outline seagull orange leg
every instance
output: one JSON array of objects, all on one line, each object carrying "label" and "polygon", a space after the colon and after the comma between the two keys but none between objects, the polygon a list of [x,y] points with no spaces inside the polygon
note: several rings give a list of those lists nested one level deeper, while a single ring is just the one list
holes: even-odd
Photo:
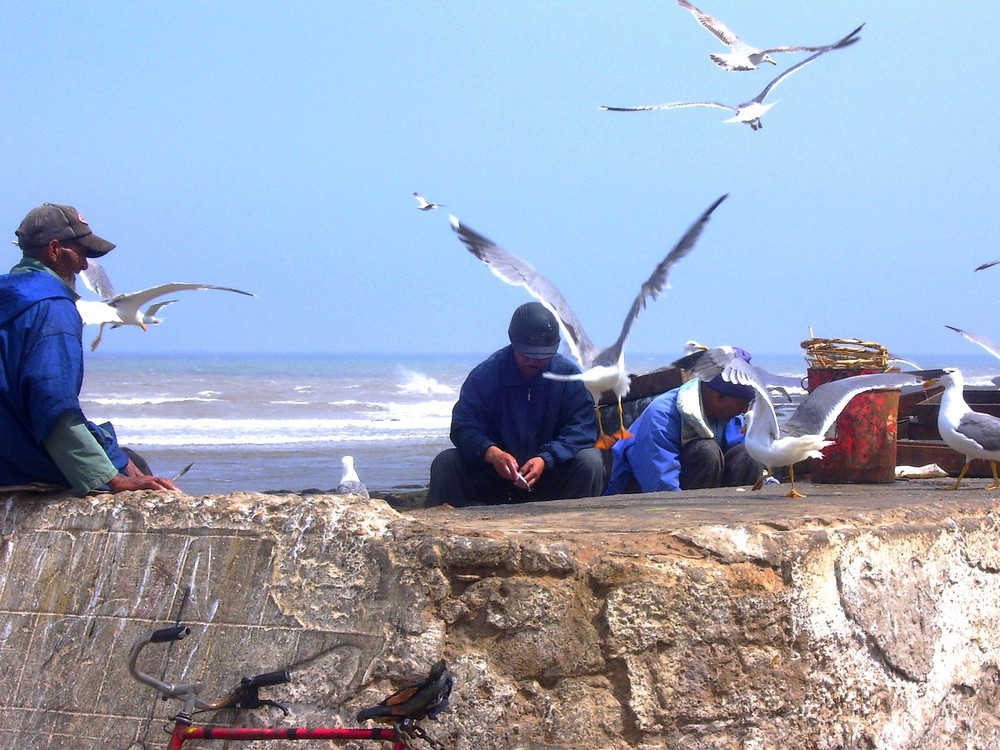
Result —
[{"label": "seagull orange leg", "polygon": [[622,403],[620,397],[617,404],[620,429],[614,433],[614,437],[618,439],[623,439],[633,437],[633,436],[624,426],[624,420]]},{"label": "seagull orange leg", "polygon": [[785,497],[798,499],[799,498],[805,498],[806,495],[799,493],[795,488],[794,481],[794,466],[789,466],[789,470],[790,478],[791,488],[790,492]]},{"label": "seagull orange leg", "polygon": [[965,476],[970,466],[971,461],[967,461],[961,470],[959,475],[954,485],[946,489],[953,490],[957,490],[962,480]]},{"label": "seagull orange leg", "polygon": [[1000,480],[998,477],[997,461],[991,460],[990,461],[993,477],[993,483],[985,488],[986,490],[991,491],[995,490],[1000,489]]},{"label": "seagull orange leg", "polygon": [[614,444],[615,440],[604,431],[599,405],[595,405],[595,412],[599,431],[599,435],[595,445],[598,449],[607,450]]}]

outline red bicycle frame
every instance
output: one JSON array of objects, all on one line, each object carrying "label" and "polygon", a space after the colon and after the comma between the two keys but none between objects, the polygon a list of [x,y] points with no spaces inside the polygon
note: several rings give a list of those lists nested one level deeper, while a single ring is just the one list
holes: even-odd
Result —
[{"label": "red bicycle frame", "polygon": [[239,687],[252,689],[253,702],[246,702],[246,692],[241,695],[244,702],[234,701],[235,691],[215,702],[207,703],[197,697],[201,683],[169,684],[139,670],[137,663],[141,651],[147,644],[177,641],[189,634],[191,630],[183,625],[157,631],[141,638],[134,644],[129,657],[129,672],[136,679],[154,688],[166,698],[175,698],[184,701],[184,709],[173,717],[174,726],[166,750],[181,750],[186,741],[321,740],[366,740],[392,742],[392,750],[409,750],[411,736],[430,741],[425,732],[411,719],[402,719],[392,726],[371,728],[349,727],[266,727],[245,728],[201,725],[193,723],[192,715],[195,710],[216,710],[229,707],[255,708],[265,704],[278,705],[272,702],[257,700],[256,688],[288,682],[290,678],[285,670],[244,678]]}]

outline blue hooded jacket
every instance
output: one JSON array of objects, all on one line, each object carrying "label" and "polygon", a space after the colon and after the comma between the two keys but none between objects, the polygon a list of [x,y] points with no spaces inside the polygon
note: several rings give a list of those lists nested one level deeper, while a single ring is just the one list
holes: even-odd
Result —
[{"label": "blue hooded jacket", "polygon": [[606,496],[625,492],[634,477],[643,492],[680,490],[680,455],[682,447],[690,440],[702,438],[713,438],[724,451],[745,441],[742,429],[746,419],[741,415],[727,421],[708,419],[702,411],[698,380],[694,379],[655,398],[629,428],[633,436],[618,441],[612,447],[612,469]]},{"label": "blue hooded jacket", "polygon": [[[66,479],[49,456],[43,444],[59,416],[71,410],[82,414],[79,399],[83,378],[82,321],[76,307],[74,293],[58,279],[46,272],[27,272],[0,275],[0,485],[15,485],[39,482],[67,485]],[[121,469],[129,460],[118,445],[113,433],[88,423],[88,427],[102,445],[115,466]]]},{"label": "blue hooded jacket", "polygon": [[[570,461],[582,449],[594,446],[597,433],[593,399],[580,381],[558,381],[545,378],[540,374],[529,383],[525,383],[514,360],[512,347],[508,346],[496,352],[472,370],[462,387],[459,398],[453,410],[451,439],[468,466],[485,466],[483,455],[492,444],[514,456],[520,464],[535,456],[542,457],[548,467]],[[549,371],[566,374],[579,372],[579,368],[560,354],[554,354],[549,365]]]}]

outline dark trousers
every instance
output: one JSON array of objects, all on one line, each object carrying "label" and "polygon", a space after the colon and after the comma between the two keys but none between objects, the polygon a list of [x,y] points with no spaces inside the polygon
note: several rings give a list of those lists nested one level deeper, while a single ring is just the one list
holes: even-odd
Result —
[{"label": "dark trousers", "polygon": [[463,462],[457,449],[448,449],[438,454],[432,462],[426,506],[430,507],[447,503],[455,507],[478,505],[488,505],[600,496],[603,492],[606,480],[605,465],[600,451],[595,448],[587,448],[578,452],[571,461],[555,466],[548,466],[530,492],[499,477],[489,464],[478,467],[470,467]]},{"label": "dark trousers", "polygon": [[689,442],[682,447],[679,458],[681,466],[680,477],[680,487],[684,490],[753,485],[762,474],[764,467],[748,455],[744,444],[739,444],[725,451],[712,439],[698,439]]}]

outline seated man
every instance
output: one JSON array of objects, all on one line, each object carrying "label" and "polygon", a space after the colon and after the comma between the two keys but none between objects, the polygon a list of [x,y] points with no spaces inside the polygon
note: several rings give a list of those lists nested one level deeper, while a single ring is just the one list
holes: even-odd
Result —
[{"label": "seated man", "polygon": [[47,203],[29,212],[15,233],[24,257],[7,275],[0,275],[0,486],[43,484],[70,486],[79,496],[104,486],[112,492],[140,489],[178,489],[171,480],[145,474],[119,444],[110,423],[99,426],[85,420],[78,399],[83,380],[82,321],[76,306],[75,282],[77,274],[88,267],[87,259],[103,256],[116,246],[96,235],[75,208]]},{"label": "seated man", "polygon": [[556,353],[560,342],[558,325],[554,315],[538,302],[530,302],[514,310],[508,332],[511,343],[474,368],[464,383],[454,409],[450,436],[456,448],[443,451],[432,461],[427,507],[447,503],[457,507],[552,499],[597,496],[604,490],[605,470],[600,452],[594,447],[597,434],[593,400],[581,381],[561,381],[544,378],[542,372],[569,373],[580,372],[574,363]]},{"label": "seated man", "polygon": [[[708,382],[693,379],[655,398],[630,427],[633,437],[618,441],[612,448],[611,478],[606,494],[684,490],[755,484],[765,468],[747,455],[744,443],[745,414],[755,395],[753,387],[729,383],[718,376]],[[744,359],[749,362],[751,356],[743,351]]]}]

